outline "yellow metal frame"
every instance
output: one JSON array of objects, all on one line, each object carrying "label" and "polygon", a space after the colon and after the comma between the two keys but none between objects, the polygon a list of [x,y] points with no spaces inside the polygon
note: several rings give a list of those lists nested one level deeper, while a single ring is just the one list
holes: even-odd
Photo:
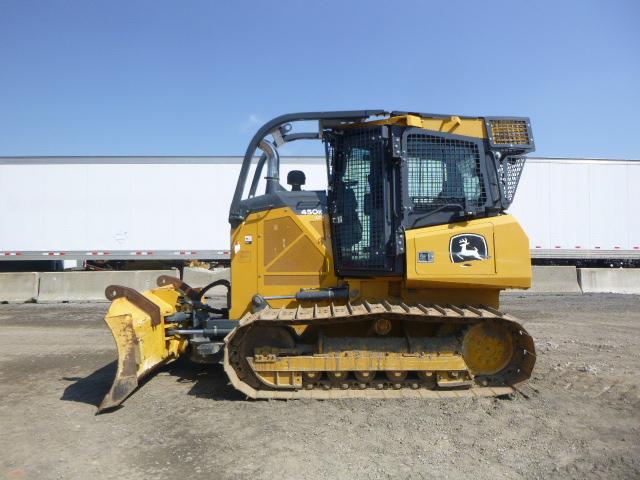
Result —
[{"label": "yellow metal frame", "polygon": [[468,369],[461,355],[449,354],[435,355],[386,352],[358,351],[344,351],[337,354],[325,354],[309,356],[290,356],[282,357],[274,355],[256,355],[253,360],[254,369],[258,372],[275,371],[297,371],[304,372],[327,371],[417,371],[462,371]]},{"label": "yellow metal frame", "polygon": [[396,116],[385,119],[347,126],[344,128],[357,127],[361,127],[364,125],[396,125],[421,128],[427,130],[476,138],[488,138],[485,122],[483,118],[472,118],[456,116],[452,116],[444,118],[422,117],[418,115],[409,114],[409,115]]},{"label": "yellow metal frame", "polygon": [[[295,295],[301,288],[316,289],[338,286],[342,282],[348,283],[351,293],[350,302],[355,303],[363,300],[376,301],[395,299],[410,303],[460,303],[461,298],[469,305],[487,305],[498,309],[500,290],[511,288],[530,288],[531,282],[529,239],[513,216],[502,215],[451,224],[406,230],[406,277],[349,278],[339,279],[334,274],[328,215],[298,215],[288,207],[250,214],[244,222],[232,232],[232,257],[231,261],[232,303],[230,318],[239,319],[251,310],[251,300],[254,295],[271,296]],[[450,257],[450,242],[452,237],[464,233],[483,234],[487,243],[489,259],[485,260],[454,263]],[[296,300],[270,300],[271,306],[291,308],[297,306]],[[433,263],[419,263],[417,254],[422,251],[433,252]],[[269,252],[269,246],[278,245],[276,251]],[[277,268],[278,265],[287,265],[287,269]]]}]

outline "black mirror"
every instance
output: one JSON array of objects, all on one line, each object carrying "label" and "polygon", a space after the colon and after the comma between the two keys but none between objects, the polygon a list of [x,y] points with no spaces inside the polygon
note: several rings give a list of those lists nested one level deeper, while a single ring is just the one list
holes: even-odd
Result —
[{"label": "black mirror", "polygon": [[291,191],[301,191],[301,185],[305,185],[306,179],[304,172],[297,170],[293,170],[287,173],[287,184],[291,186]]}]

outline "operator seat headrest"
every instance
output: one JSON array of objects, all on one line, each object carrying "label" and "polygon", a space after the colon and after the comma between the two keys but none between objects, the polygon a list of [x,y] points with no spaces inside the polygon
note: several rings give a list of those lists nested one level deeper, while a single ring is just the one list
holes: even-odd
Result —
[{"label": "operator seat headrest", "polygon": [[304,172],[297,170],[293,170],[287,173],[287,184],[292,186],[292,191],[301,191],[301,185],[305,185],[306,179]]}]

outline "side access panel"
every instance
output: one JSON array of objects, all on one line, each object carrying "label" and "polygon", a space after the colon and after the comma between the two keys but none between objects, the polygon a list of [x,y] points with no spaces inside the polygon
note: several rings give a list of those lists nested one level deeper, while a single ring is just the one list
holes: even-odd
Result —
[{"label": "side access panel", "polygon": [[501,289],[512,288],[529,288],[531,284],[531,264],[528,238],[516,220],[510,214],[452,224],[421,228],[406,231],[407,263],[407,285],[411,288],[473,288],[492,287]]},{"label": "side access panel", "polygon": [[[266,296],[294,295],[301,289],[315,289],[335,286],[337,282],[334,272],[328,220],[328,215],[311,210],[298,213],[291,207],[284,207],[250,214],[245,221],[232,233],[232,261],[231,266],[232,288],[232,307],[229,318],[238,319],[250,311],[252,297],[257,293]],[[291,301],[285,300],[269,300],[273,307],[285,306]]]}]

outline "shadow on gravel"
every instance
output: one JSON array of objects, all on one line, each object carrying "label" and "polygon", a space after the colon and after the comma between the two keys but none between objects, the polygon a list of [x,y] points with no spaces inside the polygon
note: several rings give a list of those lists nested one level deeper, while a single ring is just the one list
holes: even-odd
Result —
[{"label": "shadow on gravel", "polygon": [[117,367],[117,361],[113,361],[97,370],[85,377],[63,377],[63,380],[74,382],[64,390],[61,400],[72,401],[90,404],[97,407],[104,396],[109,390],[116,373]]},{"label": "shadow on gravel", "polygon": [[173,376],[178,377],[178,382],[193,384],[187,394],[202,398],[207,398],[217,400],[246,400],[245,396],[230,385],[226,374],[223,369],[222,365],[217,364],[213,365],[206,365],[194,363],[185,358],[181,358],[163,369]]},{"label": "shadow on gravel", "polygon": [[[159,372],[166,372],[175,377],[179,383],[186,383],[192,385],[187,394],[198,397],[219,400],[245,400],[245,396],[229,385],[227,377],[221,365],[204,365],[191,362],[187,358],[182,358],[160,369]],[[61,400],[79,402],[89,404],[97,407],[110,388],[116,374],[117,366],[117,361],[113,361],[85,377],[63,377],[63,380],[74,382],[64,390]],[[148,381],[152,381],[157,371],[140,381],[138,388],[143,388]]]}]

